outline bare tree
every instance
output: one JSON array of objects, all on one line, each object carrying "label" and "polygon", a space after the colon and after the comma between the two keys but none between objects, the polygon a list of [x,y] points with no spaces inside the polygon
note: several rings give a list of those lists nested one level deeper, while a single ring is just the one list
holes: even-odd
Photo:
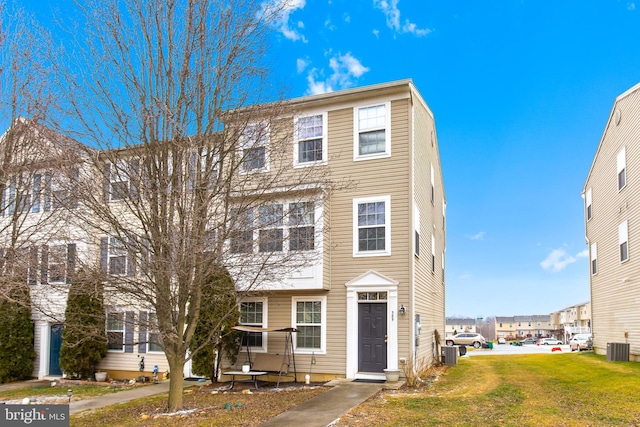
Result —
[{"label": "bare tree", "polygon": [[102,237],[94,243],[107,276],[105,304],[127,304],[143,307],[155,313],[157,331],[171,371],[168,410],[182,408],[183,368],[188,356],[200,350],[190,345],[201,310],[202,286],[215,270],[223,265],[233,276],[240,296],[270,288],[271,284],[287,285],[287,277],[318,259],[318,216],[314,213],[332,187],[327,167],[292,168],[293,108],[273,94],[268,81],[267,46],[270,24],[287,5],[285,1],[272,3],[247,0],[97,0],[78,2],[83,14],[75,33],[77,43],[64,58],[69,58],[57,81],[68,96],[66,103],[69,134],[100,151],[86,156],[92,167],[81,170],[76,188],[82,206],[74,211],[87,229],[87,234]]}]

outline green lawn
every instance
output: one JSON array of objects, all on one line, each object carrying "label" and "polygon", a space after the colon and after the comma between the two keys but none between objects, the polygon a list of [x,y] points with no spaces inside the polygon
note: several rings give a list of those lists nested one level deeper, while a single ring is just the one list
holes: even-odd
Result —
[{"label": "green lawn", "polygon": [[640,362],[606,362],[604,357],[590,353],[579,354],[491,356],[461,358],[458,365],[450,367],[429,390],[411,393],[387,393],[360,406],[342,419],[339,425],[373,425],[396,426],[598,426],[640,426]]}]

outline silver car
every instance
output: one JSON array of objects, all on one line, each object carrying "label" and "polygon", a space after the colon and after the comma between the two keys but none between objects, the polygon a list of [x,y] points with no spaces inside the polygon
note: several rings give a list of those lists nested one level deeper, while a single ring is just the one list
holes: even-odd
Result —
[{"label": "silver car", "polygon": [[571,338],[569,343],[571,351],[578,351],[590,349],[592,348],[592,338],[591,334],[578,334]]},{"label": "silver car", "polygon": [[473,345],[474,348],[481,348],[484,343],[485,345],[485,338],[481,334],[477,333],[459,333],[455,335],[446,339],[445,341],[446,345]]}]

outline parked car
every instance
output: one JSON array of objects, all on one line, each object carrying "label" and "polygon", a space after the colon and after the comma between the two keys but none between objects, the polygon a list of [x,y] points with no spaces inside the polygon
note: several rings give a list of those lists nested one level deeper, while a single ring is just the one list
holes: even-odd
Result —
[{"label": "parked car", "polygon": [[521,345],[534,344],[534,345],[537,344],[537,340],[535,338],[529,337],[522,340],[520,341]]},{"label": "parked car", "polygon": [[499,337],[501,338],[497,338],[499,339],[497,340],[498,344],[506,344],[506,339],[503,337]]},{"label": "parked car", "polygon": [[459,333],[445,340],[446,345],[473,345],[474,348],[481,348],[484,343],[486,342],[484,337],[478,333]]},{"label": "parked car", "polygon": [[543,338],[539,340],[539,344],[544,345],[561,345],[564,343],[563,342],[554,338]]},{"label": "parked car", "polygon": [[591,334],[578,334],[571,338],[569,343],[571,351],[578,351],[590,349],[592,348],[592,338]]}]

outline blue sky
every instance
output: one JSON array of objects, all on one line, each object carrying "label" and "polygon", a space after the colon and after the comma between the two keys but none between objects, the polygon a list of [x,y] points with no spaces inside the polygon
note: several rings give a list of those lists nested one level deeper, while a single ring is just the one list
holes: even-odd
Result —
[{"label": "blue sky", "polygon": [[[276,27],[269,59],[275,65],[274,84],[286,84],[292,97],[411,78],[435,115],[447,200],[447,269],[446,316],[501,316],[547,313],[589,300],[588,266],[583,223],[583,206],[580,194],[615,97],[640,81],[640,1],[554,1],[532,0],[509,1],[323,0],[293,0]],[[28,8],[39,8],[40,18],[49,5],[70,4],[69,0],[23,1]]]},{"label": "blue sky", "polygon": [[625,1],[397,1],[299,0],[281,20],[272,59],[279,65],[278,76],[290,83],[292,96],[411,78],[435,115],[448,206],[446,315],[483,316],[549,313],[590,299],[581,191],[615,97],[640,81],[640,2]]}]

